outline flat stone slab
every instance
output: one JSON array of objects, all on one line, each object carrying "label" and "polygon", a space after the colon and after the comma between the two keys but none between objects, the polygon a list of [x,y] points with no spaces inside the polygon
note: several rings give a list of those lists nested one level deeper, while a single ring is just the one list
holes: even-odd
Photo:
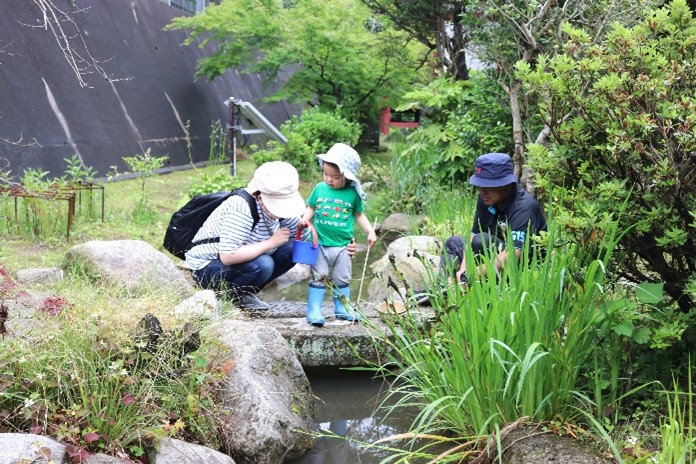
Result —
[{"label": "flat stone slab", "polygon": [[[363,366],[383,363],[387,352],[383,342],[377,342],[386,335],[389,339],[393,338],[393,333],[383,321],[373,304],[361,305],[361,310],[365,317],[362,321],[352,322],[334,318],[333,302],[324,302],[322,308],[326,323],[323,327],[314,327],[306,321],[306,302],[279,301],[267,301],[272,307],[266,311],[244,312],[246,316],[253,318],[262,318],[270,325],[277,329],[288,342],[298,358],[303,367],[356,366]],[[412,311],[419,311],[427,321],[432,311],[425,308],[419,308]]]}]

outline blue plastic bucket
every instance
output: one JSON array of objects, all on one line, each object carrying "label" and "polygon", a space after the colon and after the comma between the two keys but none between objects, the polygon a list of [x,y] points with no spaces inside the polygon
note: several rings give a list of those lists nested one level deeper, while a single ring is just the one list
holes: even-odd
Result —
[{"label": "blue plastic bucket", "polygon": [[293,262],[303,264],[314,265],[318,259],[319,249],[316,231],[313,225],[310,222],[309,228],[313,236],[313,242],[306,242],[301,240],[302,232],[302,228],[298,226],[296,239],[293,245],[293,254],[292,256]]}]

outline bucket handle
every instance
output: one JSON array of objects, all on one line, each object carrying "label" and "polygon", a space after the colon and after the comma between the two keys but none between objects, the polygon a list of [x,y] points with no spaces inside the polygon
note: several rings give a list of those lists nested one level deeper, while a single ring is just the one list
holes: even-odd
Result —
[{"label": "bucket handle", "polygon": [[[313,247],[317,248],[318,244],[318,238],[317,233],[315,228],[311,222],[309,222],[307,227],[308,227],[313,237]],[[302,232],[303,226],[299,223],[298,226],[296,236],[296,240],[300,241],[301,239],[302,241]]]}]

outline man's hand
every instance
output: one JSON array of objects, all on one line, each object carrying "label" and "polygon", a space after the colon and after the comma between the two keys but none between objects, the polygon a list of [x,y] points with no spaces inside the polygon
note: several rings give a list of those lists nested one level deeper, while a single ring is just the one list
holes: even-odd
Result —
[{"label": "man's hand", "polygon": [[274,244],[274,248],[281,246],[288,242],[290,239],[290,230],[286,227],[282,227],[277,230],[270,238],[271,243]]},{"label": "man's hand", "polygon": [[468,281],[466,271],[464,270],[458,270],[456,274],[456,278],[457,282],[461,284],[466,285]]}]

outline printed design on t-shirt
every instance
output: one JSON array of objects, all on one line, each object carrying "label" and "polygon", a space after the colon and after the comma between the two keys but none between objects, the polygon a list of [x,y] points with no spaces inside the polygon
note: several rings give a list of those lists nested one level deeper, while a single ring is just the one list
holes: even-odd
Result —
[{"label": "printed design on t-shirt", "polygon": [[337,198],[327,197],[323,198],[318,198],[316,202],[316,210],[319,214],[317,221],[321,224],[337,227],[345,227],[348,225],[347,220],[352,216],[352,204]]},{"label": "printed design on t-shirt", "polygon": [[524,242],[526,239],[526,232],[524,231],[512,231],[512,233],[511,234],[514,242]]}]

